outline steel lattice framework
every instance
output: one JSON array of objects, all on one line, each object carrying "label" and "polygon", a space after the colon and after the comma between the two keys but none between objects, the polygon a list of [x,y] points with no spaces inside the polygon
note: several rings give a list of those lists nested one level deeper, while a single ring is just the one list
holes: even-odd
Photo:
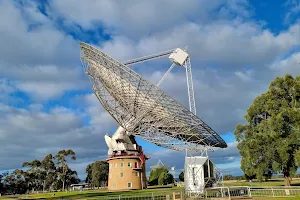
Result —
[{"label": "steel lattice framework", "polygon": [[226,148],[227,145],[223,139],[205,123],[194,114],[164,92],[157,86],[147,80],[124,64],[114,59],[98,49],[85,43],[81,43],[81,61],[86,73],[90,78],[93,90],[98,99],[103,106],[118,123],[126,130],[127,134],[134,135],[162,147],[177,150],[187,150],[191,152],[203,152],[209,147],[215,147]]}]

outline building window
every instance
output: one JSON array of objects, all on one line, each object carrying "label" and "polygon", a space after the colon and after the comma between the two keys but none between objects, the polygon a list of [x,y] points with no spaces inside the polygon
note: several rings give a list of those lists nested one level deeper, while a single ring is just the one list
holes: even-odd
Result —
[{"label": "building window", "polygon": [[132,183],[130,183],[132,182],[128,183],[128,188],[132,188]]},{"label": "building window", "polygon": [[113,188],[116,188],[116,184],[113,184]]},{"label": "building window", "polygon": [[128,167],[131,167],[131,162],[128,162]]},{"label": "building window", "polygon": [[115,162],[114,167],[117,168],[117,163],[116,164]]},{"label": "building window", "polygon": [[138,175],[139,177],[139,172],[135,172],[137,177]]},{"label": "building window", "polygon": [[120,176],[123,177],[123,173],[121,172]]},{"label": "building window", "polygon": [[124,165],[123,161],[121,164],[120,162],[120,166],[123,167]]},{"label": "building window", "polygon": [[134,165],[136,169],[137,167],[138,169],[138,163],[136,161]]}]

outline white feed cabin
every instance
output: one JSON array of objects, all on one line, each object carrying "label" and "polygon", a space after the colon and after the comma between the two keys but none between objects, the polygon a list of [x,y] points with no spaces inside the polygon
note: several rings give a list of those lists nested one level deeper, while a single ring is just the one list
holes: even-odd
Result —
[{"label": "white feed cabin", "polygon": [[215,165],[213,163],[208,157],[196,156],[192,156],[194,157],[185,157],[185,165],[184,180],[184,184],[186,192],[197,193],[202,193],[204,192],[204,188],[215,183],[216,181]]},{"label": "white feed cabin", "polygon": [[188,56],[188,54],[183,50],[179,48],[175,49],[173,53],[169,56],[169,59],[174,63],[180,66],[183,66],[185,61],[187,60]]}]

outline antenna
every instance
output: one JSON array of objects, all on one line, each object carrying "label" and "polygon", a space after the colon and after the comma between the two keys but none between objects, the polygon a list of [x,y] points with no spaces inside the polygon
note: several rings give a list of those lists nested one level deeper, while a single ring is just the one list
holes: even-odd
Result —
[{"label": "antenna", "polygon": [[154,170],[155,169],[160,168],[164,168],[168,169],[169,166],[162,164],[164,163],[160,160],[158,160],[157,164],[150,167],[150,168]]},{"label": "antenna", "polygon": [[[106,135],[105,140],[109,148],[108,155],[108,160],[120,160],[124,157],[132,159],[134,165],[132,168],[136,174],[135,179],[140,174],[142,189],[147,182],[145,179],[145,163],[148,157],[143,154],[142,147],[136,143],[135,136],[158,146],[179,151],[186,151],[186,156],[185,169],[192,166],[192,180],[201,175],[198,171],[204,170],[205,163],[208,158],[207,151],[216,147],[223,148],[227,147],[226,142],[210,127],[206,123],[196,116],[196,110],[190,57],[186,49],[178,48],[135,59],[121,63],[93,46],[84,43],[80,43],[82,65],[91,82],[94,93],[104,108],[117,122],[120,126],[112,137]],[[189,110],[182,105],[159,88],[160,85],[175,66],[184,67],[186,73],[189,104]],[[156,86],[131,69],[129,65],[157,59],[168,55],[172,64]],[[198,157],[187,157],[189,152],[200,152],[202,156],[205,152],[207,157],[196,158]],[[113,190],[117,190],[117,184],[114,185],[109,182],[109,189]],[[193,190],[198,189],[199,186],[190,186]],[[156,166],[161,165],[165,167],[160,160]],[[200,180],[188,182],[187,184],[199,182]],[[193,167],[193,163],[197,164],[197,169]],[[137,158],[141,161],[139,163],[135,162]],[[115,169],[110,167],[110,173]],[[175,167],[170,169],[175,172]],[[128,162],[128,166],[131,166],[131,162]],[[209,164],[209,168],[215,167]],[[128,188],[129,186],[121,186]]]},{"label": "antenna", "polygon": [[171,172],[173,176],[174,180],[175,183],[175,168],[174,164],[171,168]]}]

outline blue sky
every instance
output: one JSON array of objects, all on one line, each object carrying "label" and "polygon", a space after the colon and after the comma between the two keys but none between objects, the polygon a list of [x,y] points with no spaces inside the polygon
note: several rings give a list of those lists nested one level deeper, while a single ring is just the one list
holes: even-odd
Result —
[{"label": "blue sky", "polygon": [[[97,46],[120,61],[126,60],[178,47],[188,46],[192,64],[197,111],[197,115],[219,133],[229,145],[227,149],[215,151],[209,154],[212,159],[223,172],[241,176],[240,159],[233,132],[237,124],[246,122],[243,117],[254,98],[267,89],[270,80],[286,73],[299,75],[300,49],[300,0],[275,1],[241,0],[181,1],[177,0],[133,1],[80,0],[75,3],[70,0],[36,1],[21,0],[17,1],[2,0],[0,4],[0,73],[0,160],[0,170],[19,168],[22,162],[37,159],[41,159],[49,153],[55,153],[60,149],[73,148],[77,155],[77,161],[70,165],[79,172],[80,178],[86,178],[84,173],[86,165],[96,160],[105,158],[107,150],[103,137],[106,133],[113,134],[118,125],[102,107],[93,94],[87,78],[84,73],[80,63],[79,41]],[[151,158],[148,162],[148,166],[155,164],[159,158],[169,166],[175,165],[178,173],[182,170],[184,153],[159,148],[154,145],[138,140]],[[184,105],[188,105],[187,91],[184,70],[177,67],[160,87]],[[155,61],[141,64],[132,68],[156,84],[171,64],[166,58]]]}]

